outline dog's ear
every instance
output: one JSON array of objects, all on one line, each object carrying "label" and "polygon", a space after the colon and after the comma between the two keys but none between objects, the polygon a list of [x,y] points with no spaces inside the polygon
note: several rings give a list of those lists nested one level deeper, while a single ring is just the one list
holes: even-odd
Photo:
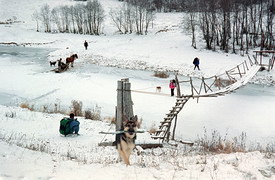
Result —
[{"label": "dog's ear", "polygon": [[134,116],[130,118],[132,121],[137,121],[138,119],[137,115]]}]

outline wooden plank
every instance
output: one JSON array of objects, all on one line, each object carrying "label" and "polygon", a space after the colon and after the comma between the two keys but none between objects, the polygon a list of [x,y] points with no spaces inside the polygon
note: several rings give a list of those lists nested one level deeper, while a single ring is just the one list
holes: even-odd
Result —
[{"label": "wooden plank", "polygon": [[168,117],[173,117],[178,114],[176,113],[169,114],[171,113],[165,115]]},{"label": "wooden plank", "polygon": [[170,114],[171,116],[177,114],[176,112],[172,113],[165,114],[169,116]]},{"label": "wooden plank", "polygon": [[174,115],[169,117],[164,117],[164,119],[166,119],[170,120],[174,118]]},{"label": "wooden plank", "polygon": [[156,139],[164,139],[166,137],[162,136],[151,136],[151,138]]},{"label": "wooden plank", "polygon": [[145,143],[141,144],[136,144],[136,146],[139,146],[143,148],[141,149],[147,149],[158,148],[162,148],[163,146],[163,144],[157,143],[150,143],[146,144]]},{"label": "wooden plank", "polygon": [[171,123],[173,121],[161,121],[160,123],[162,124],[167,123]]},{"label": "wooden plank", "polygon": [[164,124],[163,124],[158,127],[163,127],[168,126],[170,125]]},{"label": "wooden plank", "polygon": [[[159,143],[147,143],[149,144],[143,143],[138,143],[134,145],[142,147],[142,149],[146,149],[157,148],[162,148],[163,146],[163,144]],[[115,142],[101,142],[103,143],[99,143],[98,146],[106,146],[104,147],[109,146],[115,146]]]},{"label": "wooden plank", "polygon": [[240,78],[242,78],[242,74],[240,69],[239,66],[240,65],[237,65],[238,73],[239,71]]}]

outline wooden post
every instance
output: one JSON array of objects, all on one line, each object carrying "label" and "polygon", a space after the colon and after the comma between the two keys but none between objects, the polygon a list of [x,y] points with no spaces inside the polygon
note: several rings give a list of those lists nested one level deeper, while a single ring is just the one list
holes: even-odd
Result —
[{"label": "wooden post", "polygon": [[190,76],[190,80],[191,90],[191,95],[194,96],[193,86],[192,79]]},{"label": "wooden post", "polygon": [[248,54],[249,63],[250,61],[250,66],[252,66],[254,64],[249,55]]},{"label": "wooden post", "polygon": [[253,54],[253,57],[255,61],[254,65],[255,64],[258,65],[259,63],[257,60],[257,56],[256,58]]},{"label": "wooden post", "polygon": [[[275,61],[275,57],[271,58],[274,60],[272,60],[271,69],[273,69],[274,63]],[[274,56],[274,55],[273,54],[273,56]]]},{"label": "wooden post", "polygon": [[122,124],[123,120],[122,122],[123,114],[123,83],[122,81],[118,81],[117,88],[117,99],[116,116],[116,131],[120,131],[122,128]]},{"label": "wooden post", "polygon": [[245,66],[248,72],[249,69],[246,61],[246,60],[243,62],[245,62]]},{"label": "wooden post", "polygon": [[260,65],[262,65],[262,58],[263,54],[264,53],[260,52]]},{"label": "wooden post", "polygon": [[124,88],[123,86],[123,109],[124,115],[127,117],[125,118],[131,119],[129,118],[134,116],[133,111],[133,104],[131,96],[131,84],[129,83],[129,79],[127,79],[123,84]]},{"label": "wooden post", "polygon": [[240,78],[242,78],[242,75],[240,70],[239,65],[237,65],[238,73],[239,71]]},{"label": "wooden post", "polygon": [[175,136],[176,127],[177,123],[177,116],[176,114],[175,119],[173,130],[172,137],[171,139],[174,140]]},{"label": "wooden post", "polygon": [[[133,106],[132,108],[133,103],[131,97],[131,84],[129,83],[129,79],[121,79],[117,84],[117,98],[116,117],[116,131],[124,130],[123,129],[123,121],[125,118],[129,118],[128,119],[133,116]],[[118,135],[116,135],[116,143],[118,139]]]},{"label": "wooden post", "polygon": [[215,74],[215,83],[216,83],[219,90],[221,89],[221,83],[220,78],[219,80]]},{"label": "wooden post", "polygon": [[202,79],[202,81],[204,88],[205,93],[207,93],[205,80],[203,76]]},{"label": "wooden post", "polygon": [[272,63],[272,59],[269,59],[268,70],[269,72],[271,69]]},{"label": "wooden post", "polygon": [[177,97],[180,98],[181,96],[180,86],[179,83],[177,75],[177,71],[175,74],[175,78],[177,91]]}]

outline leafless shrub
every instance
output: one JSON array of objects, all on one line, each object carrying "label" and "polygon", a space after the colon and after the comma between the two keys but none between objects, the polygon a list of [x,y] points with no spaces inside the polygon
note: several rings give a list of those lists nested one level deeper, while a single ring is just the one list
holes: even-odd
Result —
[{"label": "leafless shrub", "polygon": [[232,146],[233,146],[232,148],[233,152],[245,152],[246,150],[246,133],[244,132],[242,132],[240,136],[236,137],[233,138],[233,142]]},{"label": "leafless shrub", "polygon": [[217,78],[215,81],[214,85],[217,86],[215,87],[223,88],[232,84],[236,82],[236,80],[234,79],[229,79]]},{"label": "leafless shrub", "polygon": [[65,114],[69,113],[67,112],[68,110],[61,109],[60,104],[61,103],[55,103],[52,105],[53,104],[41,105],[43,106],[39,109],[37,111],[45,113],[57,113]]},{"label": "leafless shrub", "polygon": [[154,74],[155,77],[164,78],[168,78],[169,76],[169,74],[167,72],[163,71],[155,71]]},{"label": "leafless shrub", "polygon": [[90,110],[85,110],[84,114],[86,119],[96,120],[100,120],[101,118],[101,106],[100,108],[97,104],[92,110],[88,109]]},{"label": "leafless shrub", "polygon": [[156,133],[157,129],[156,131],[156,128],[152,128],[148,131],[151,135],[152,134]]},{"label": "leafless shrub", "polygon": [[71,103],[71,110],[75,115],[76,116],[82,116],[83,115],[82,110],[82,105],[83,107],[82,101],[80,101],[72,100]]},{"label": "leafless shrub", "polygon": [[116,121],[115,117],[104,117],[104,120],[112,124],[115,124],[116,122]]},{"label": "leafless shrub", "polygon": [[240,136],[232,138],[232,140],[227,139],[227,133],[223,138],[217,130],[213,130],[211,134],[211,138],[210,139],[208,138],[206,128],[204,131],[204,136],[203,138],[199,138],[198,143],[203,149],[204,151],[218,153],[225,153],[242,152],[246,152],[246,133],[243,132]]},{"label": "leafless shrub", "polygon": [[30,105],[27,103],[21,103],[20,106],[21,108],[31,110],[29,111],[34,111],[34,105]]},{"label": "leafless shrub", "polygon": [[49,113],[49,110],[47,105],[43,105],[42,108],[42,112],[47,113]]}]

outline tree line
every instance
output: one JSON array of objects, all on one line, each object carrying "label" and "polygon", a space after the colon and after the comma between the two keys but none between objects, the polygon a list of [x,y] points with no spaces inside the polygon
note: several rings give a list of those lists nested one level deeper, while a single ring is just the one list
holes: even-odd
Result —
[{"label": "tree line", "polygon": [[232,50],[233,54],[240,50],[247,53],[249,49],[259,47],[262,49],[275,49],[275,31],[274,27],[275,21],[274,14],[275,16],[275,4],[274,0],[186,0],[185,2],[186,20],[185,18],[186,24],[192,35],[192,46],[196,48],[196,37],[197,29],[201,31],[207,48],[208,49],[216,50],[217,47],[226,52]]},{"label": "tree line", "polygon": [[[84,34],[99,35],[103,33],[102,31],[103,27],[102,26],[104,21],[105,15],[104,9],[98,0],[92,0],[94,1],[89,1],[85,4],[78,4],[70,6],[61,6],[50,9],[50,5],[46,4],[41,7],[39,11],[35,11],[32,16],[36,22],[37,26],[37,31],[40,31],[40,24],[42,27],[45,32],[52,32],[54,31],[64,33],[71,33]],[[154,18],[154,12],[151,8],[151,2],[144,0],[132,0],[123,4],[121,7],[116,9],[112,9],[109,14],[113,22],[117,28],[119,32],[124,33],[128,33],[147,34],[150,22],[152,22]]]},{"label": "tree line", "polygon": [[[259,47],[262,49],[275,49],[275,32],[274,28],[275,20],[275,0],[147,0],[147,2],[151,4],[149,9],[159,12],[184,12],[184,17],[183,22],[184,26],[192,36],[192,46],[196,49],[196,36],[201,33],[207,49],[215,50],[218,48],[226,52],[232,51],[233,53],[237,53],[237,51],[248,52],[249,49]],[[134,0],[118,0],[132,3],[130,2]]]},{"label": "tree line", "polygon": [[33,17],[37,23],[37,31],[39,31],[39,23],[41,23],[43,28],[45,32],[51,32],[55,31],[65,33],[89,34],[94,35],[98,35],[102,33],[102,24],[104,20],[105,15],[104,14],[104,10],[102,6],[98,0],[92,0],[94,1],[89,1],[85,4],[78,4],[70,6],[61,6],[50,9],[48,4],[43,5],[40,10],[33,13]]},{"label": "tree line", "polygon": [[116,26],[119,32],[126,34],[127,33],[132,33],[134,32],[138,34],[147,34],[149,26],[153,21],[155,17],[155,13],[152,4],[150,0],[128,0],[127,2],[123,4],[120,8],[114,9],[111,10],[109,14],[110,14],[112,20]]},{"label": "tree line", "polygon": [[[119,0],[124,2],[120,7],[110,10],[109,15],[112,21],[120,33],[128,33],[147,34],[149,29],[153,24],[156,12],[170,12],[172,11],[183,12],[184,15],[183,22],[185,29],[192,35],[192,41],[191,45],[196,48],[197,37],[201,34],[207,49],[215,50],[219,49],[228,52],[238,53],[239,52],[246,52],[250,49],[258,47],[262,49],[275,49],[274,23],[275,8],[275,4],[274,0]],[[98,0],[88,0],[87,2],[74,5],[75,6],[60,6],[52,9],[46,4],[38,11],[33,12],[33,17],[37,23],[37,31],[39,31],[39,23],[41,23],[45,32],[50,32],[54,31],[72,33],[98,35],[102,33],[103,25],[105,14],[103,7]]]}]

